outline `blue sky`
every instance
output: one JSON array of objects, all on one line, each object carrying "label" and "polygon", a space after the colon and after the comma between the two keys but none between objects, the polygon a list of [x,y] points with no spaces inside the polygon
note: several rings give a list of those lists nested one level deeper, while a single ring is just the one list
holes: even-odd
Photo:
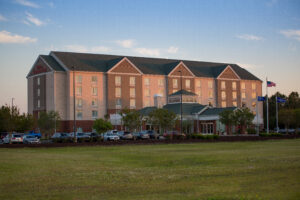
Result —
[{"label": "blue sky", "polygon": [[32,65],[39,54],[48,54],[51,50],[140,56],[198,60],[206,61],[236,63],[245,68],[264,81],[266,77],[277,84],[277,88],[270,88],[268,93],[273,94],[277,90],[288,95],[292,91],[300,92],[300,0],[252,0],[246,1],[222,0],[169,0],[125,0],[121,1],[113,0],[102,1],[98,0],[81,1],[77,0],[44,1],[24,0],[0,0],[0,105],[11,102],[11,97],[15,98],[15,103],[20,107],[22,112],[27,112],[27,85],[26,76]]}]

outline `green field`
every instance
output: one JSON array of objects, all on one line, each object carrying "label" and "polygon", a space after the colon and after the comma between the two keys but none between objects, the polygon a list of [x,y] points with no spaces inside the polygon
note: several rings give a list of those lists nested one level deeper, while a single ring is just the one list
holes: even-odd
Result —
[{"label": "green field", "polygon": [[250,142],[179,144],[114,146],[46,148],[0,149],[0,199],[111,199],[204,199],[300,199],[300,139],[295,139],[285,140]]}]

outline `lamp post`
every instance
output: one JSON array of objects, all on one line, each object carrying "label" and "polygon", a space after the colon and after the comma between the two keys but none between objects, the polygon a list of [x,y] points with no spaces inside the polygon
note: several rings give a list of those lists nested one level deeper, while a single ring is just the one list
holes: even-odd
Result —
[{"label": "lamp post", "polygon": [[180,103],[181,101],[180,111],[181,115],[180,126],[180,132],[182,135],[182,105],[183,107],[182,100],[182,71],[181,70],[177,71],[180,72],[180,77],[181,91],[180,96],[181,94],[181,99]]},{"label": "lamp post", "polygon": [[73,76],[73,126],[74,136],[74,140],[75,144],[77,142],[76,131],[76,120],[75,105],[75,68],[76,67],[72,66]]}]

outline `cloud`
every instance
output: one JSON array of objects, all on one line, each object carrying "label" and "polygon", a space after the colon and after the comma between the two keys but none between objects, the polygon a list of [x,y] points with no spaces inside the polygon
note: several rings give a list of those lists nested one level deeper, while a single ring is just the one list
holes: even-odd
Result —
[{"label": "cloud", "polygon": [[160,55],[160,51],[159,49],[155,49],[141,48],[136,48],[134,51],[142,55],[147,56],[156,56],[156,57]]},{"label": "cloud", "polygon": [[242,63],[237,62],[237,66],[238,65],[246,69],[251,69],[251,70],[259,67],[257,66],[252,64]]},{"label": "cloud", "polygon": [[267,2],[266,1],[266,5],[269,7],[271,7],[276,4],[277,4],[278,0],[271,0]]},{"label": "cloud", "polygon": [[286,37],[288,38],[295,39],[299,41],[300,41],[300,30],[281,30],[280,33]]},{"label": "cloud", "polygon": [[10,32],[4,30],[0,32],[0,43],[32,43],[37,41],[37,39],[36,38],[32,38],[19,35],[10,33]]},{"label": "cloud", "polygon": [[124,48],[131,48],[136,44],[135,40],[129,39],[125,40],[120,40],[116,41],[117,44]]},{"label": "cloud", "polygon": [[36,25],[36,26],[40,26],[45,25],[45,22],[44,22],[39,19],[35,17],[30,13],[26,12],[26,16],[27,22],[25,19],[23,22],[28,25],[30,25],[30,23]]},{"label": "cloud", "polygon": [[240,39],[247,40],[256,41],[263,40],[263,38],[258,36],[246,34],[242,35],[235,36]]},{"label": "cloud", "polygon": [[179,48],[178,47],[170,46],[167,51],[168,53],[172,54],[176,54]]},{"label": "cloud", "polygon": [[7,21],[7,20],[4,16],[0,14],[0,21]]},{"label": "cloud", "polygon": [[79,45],[75,44],[76,45],[65,45],[64,48],[65,50],[74,52],[89,53],[87,52],[92,53],[98,53],[109,52],[110,50],[110,48],[103,46],[98,46],[88,47],[83,45]]},{"label": "cloud", "polygon": [[24,6],[35,8],[39,8],[40,6],[32,2],[25,0],[16,0],[16,4],[17,3]]},{"label": "cloud", "polygon": [[54,3],[52,2],[50,2],[48,3],[49,7],[54,8]]}]

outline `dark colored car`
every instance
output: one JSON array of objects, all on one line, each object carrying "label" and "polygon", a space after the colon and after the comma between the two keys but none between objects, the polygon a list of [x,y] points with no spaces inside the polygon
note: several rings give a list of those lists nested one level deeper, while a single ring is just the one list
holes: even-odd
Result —
[{"label": "dark colored car", "polygon": [[134,132],[133,135],[134,138],[137,139],[149,139],[150,137],[148,133],[144,132]]},{"label": "dark colored car", "polygon": [[23,144],[39,144],[40,143],[40,139],[32,135],[24,135],[23,138]]}]

